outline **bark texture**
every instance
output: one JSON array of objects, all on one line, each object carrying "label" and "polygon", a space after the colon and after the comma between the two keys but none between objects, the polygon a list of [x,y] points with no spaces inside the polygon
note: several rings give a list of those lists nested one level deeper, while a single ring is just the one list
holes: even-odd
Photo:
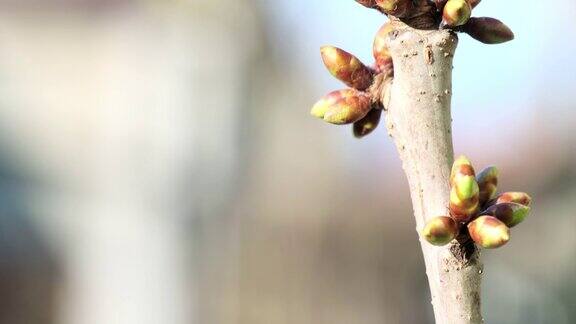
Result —
[{"label": "bark texture", "polygon": [[[399,25],[390,35],[389,44],[394,66],[394,79],[391,85],[380,87],[381,91],[380,96],[387,109],[386,123],[390,135],[394,140],[403,163],[403,167],[408,179],[418,233],[422,230],[427,220],[436,216],[449,215],[449,177],[454,154],[452,142],[451,127],[452,62],[458,39],[454,33],[447,31],[414,29],[400,22],[394,22]],[[435,247],[420,238],[430,287],[436,322],[439,324],[482,323],[480,308],[480,288],[482,269],[478,251],[467,235],[461,235],[458,240],[444,247]]]}]

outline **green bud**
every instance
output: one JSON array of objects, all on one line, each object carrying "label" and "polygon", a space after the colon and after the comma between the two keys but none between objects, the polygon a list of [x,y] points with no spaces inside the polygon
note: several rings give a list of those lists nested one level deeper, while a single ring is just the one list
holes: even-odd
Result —
[{"label": "green bud", "polygon": [[491,216],[481,216],[468,224],[468,229],[470,236],[476,244],[484,248],[489,249],[498,248],[506,244],[510,238],[510,230],[505,224],[496,218]]},{"label": "green bud", "polygon": [[372,70],[366,66],[357,58],[353,55],[341,49],[331,46],[323,46],[321,49],[321,55],[324,63],[330,73],[336,78],[340,80],[350,87],[360,90],[365,90],[372,84],[373,76]]},{"label": "green bud", "polygon": [[531,208],[527,206],[521,204],[510,202],[500,203],[491,206],[482,213],[484,214],[494,216],[511,228],[521,223],[528,215]]},{"label": "green bud", "polygon": [[506,192],[497,196],[495,200],[492,202],[495,204],[504,203],[508,202],[520,204],[529,207],[531,204],[532,200],[531,196],[526,193],[522,192]]},{"label": "green bud", "polygon": [[475,177],[475,172],[471,162],[470,161],[467,157],[462,155],[457,158],[454,162],[451,171],[450,179],[450,183],[453,187],[454,183],[454,180],[456,176],[470,176]]},{"label": "green bud", "polygon": [[377,72],[381,72],[392,69],[392,58],[390,54],[389,49],[387,45],[386,40],[389,34],[394,30],[393,26],[389,21],[380,28],[375,37],[373,47],[373,54],[376,61],[376,66]]},{"label": "green bud", "polygon": [[[372,108],[372,104],[370,96],[366,93],[353,89],[346,89],[339,92],[340,99],[332,103],[329,100],[322,104],[316,110],[320,112],[324,112],[323,119],[327,122],[338,125],[354,123],[365,117]],[[315,115],[315,109],[313,108],[312,114]],[[326,103],[331,103],[330,106]]]},{"label": "green bud", "polygon": [[473,38],[485,44],[500,44],[514,39],[514,35],[510,28],[508,27],[498,19],[486,17],[472,18],[462,27],[462,31],[467,33]]},{"label": "green bud", "polygon": [[479,187],[476,181],[474,169],[469,159],[464,156],[460,156],[455,161],[452,168],[450,178],[451,191],[450,192],[450,208],[451,216],[458,222],[466,222],[479,210]]},{"label": "green bud", "polygon": [[327,110],[335,104],[338,100],[342,99],[345,94],[351,90],[338,90],[331,92],[325,96],[320,99],[312,108],[311,113],[315,117],[323,119],[325,114]]},{"label": "green bud", "polygon": [[465,0],[448,0],[443,9],[441,27],[454,27],[458,26],[463,25],[470,19],[472,8],[469,3]]},{"label": "green bud", "polygon": [[498,178],[499,172],[497,168],[493,166],[486,168],[479,173],[476,177],[480,191],[479,196],[479,202],[480,206],[482,206],[489,201],[494,198],[497,192]]},{"label": "green bud", "polygon": [[478,211],[479,205],[479,188],[474,176],[463,175],[459,175],[454,178],[454,183],[450,192],[450,207],[451,216],[458,222],[465,223]]},{"label": "green bud", "polygon": [[394,16],[398,18],[403,18],[407,16],[413,12],[414,6],[413,0],[376,0],[377,6],[381,8],[384,13]]},{"label": "green bud", "polygon": [[369,134],[374,131],[377,127],[379,123],[381,116],[383,110],[378,108],[373,108],[365,117],[358,121],[353,124],[353,133],[356,138],[361,138]]},{"label": "green bud", "polygon": [[458,233],[458,226],[456,222],[451,218],[446,216],[440,216],[432,219],[428,222],[422,231],[421,234],[429,243],[438,246],[442,246],[447,244],[457,237]]}]

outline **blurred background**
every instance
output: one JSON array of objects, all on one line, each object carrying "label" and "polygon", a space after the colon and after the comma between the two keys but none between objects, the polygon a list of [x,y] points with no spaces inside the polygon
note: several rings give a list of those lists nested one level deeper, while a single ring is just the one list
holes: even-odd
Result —
[{"label": "blurred background", "polygon": [[[350,128],[329,126],[309,116],[309,108],[321,95],[342,86],[323,69],[318,49],[326,43],[345,48],[370,64],[372,37],[385,18],[348,0],[277,0],[0,0],[0,323],[13,324],[271,324],[432,323],[432,310],[406,182],[395,150],[383,127],[362,141],[352,138]],[[493,163],[501,168],[501,190],[522,190],[533,194],[534,206],[530,219],[515,231],[507,248],[484,252],[485,270],[482,299],[486,323],[576,323],[576,209],[573,204],[576,197],[576,58],[576,2],[569,0],[555,0],[553,13],[547,1],[485,1],[474,11],[476,16],[494,16],[506,22],[516,33],[516,40],[500,46],[483,46],[463,34],[455,60],[453,110],[456,154],[467,154],[479,168]]]}]

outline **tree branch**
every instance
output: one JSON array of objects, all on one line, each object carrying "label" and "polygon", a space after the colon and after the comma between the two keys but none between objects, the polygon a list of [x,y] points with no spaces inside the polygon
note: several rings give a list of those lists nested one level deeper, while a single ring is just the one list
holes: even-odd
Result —
[{"label": "tree branch", "polygon": [[[394,77],[391,86],[381,86],[380,97],[387,110],[386,122],[389,133],[394,140],[401,158],[408,179],[418,233],[422,230],[428,220],[436,216],[449,215],[449,185],[450,169],[453,162],[453,150],[451,128],[452,61],[458,40],[454,33],[444,30],[430,30],[414,29],[399,21],[394,21],[395,29],[389,36],[389,47],[393,59]],[[435,247],[420,238],[425,261],[436,321],[438,324],[482,323],[480,308],[480,289],[482,269],[478,251],[467,235],[462,235],[458,240],[444,247]]]}]

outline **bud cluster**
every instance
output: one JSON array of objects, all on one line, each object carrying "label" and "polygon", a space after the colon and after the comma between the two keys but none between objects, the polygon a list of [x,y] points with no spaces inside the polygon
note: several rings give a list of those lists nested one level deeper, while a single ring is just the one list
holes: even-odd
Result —
[{"label": "bud cluster", "polygon": [[456,31],[467,33],[473,38],[485,44],[497,44],[509,41],[513,39],[514,35],[510,28],[496,18],[482,17],[479,18],[471,17],[473,9],[479,4],[481,0],[434,0],[439,13],[441,13],[441,19],[440,28],[450,28]]},{"label": "bud cluster", "polygon": [[[485,17],[477,18],[471,18],[473,10],[482,0],[429,0],[432,6],[435,6],[440,28],[448,28],[460,32],[465,32],[475,39],[486,44],[496,44],[512,40],[514,36],[511,30],[504,24],[497,19]],[[385,14],[401,19],[409,18],[418,15],[418,11],[413,0],[357,0],[355,1],[368,8],[377,10]]]},{"label": "bud cluster", "polygon": [[[323,62],[330,73],[350,88],[331,92],[323,97],[313,106],[311,114],[329,123],[340,125],[347,124],[353,124],[353,133],[355,137],[361,138],[371,133],[379,124],[384,106],[379,97],[370,91],[372,86],[382,84],[382,80],[389,82],[393,77],[393,61],[388,46],[388,40],[395,27],[389,22],[381,27],[375,36],[373,47],[374,65],[370,67],[361,62],[357,57],[339,48],[332,46],[323,46],[320,51]],[[471,17],[472,9],[479,4],[481,0],[429,0],[429,9],[434,10],[440,28],[447,28],[457,31],[467,33],[476,40],[488,44],[495,44],[512,40],[514,36],[511,30],[497,19],[484,17],[479,18]],[[451,196],[456,201],[460,201],[461,208],[454,205],[454,212],[458,221],[467,219],[485,199],[487,192],[480,192],[478,198],[475,192],[477,188],[469,175],[462,178],[457,187],[453,188]],[[415,0],[354,0],[360,4],[366,7],[400,19],[407,19],[418,14]]]},{"label": "bud cluster", "polygon": [[497,189],[499,173],[498,169],[493,166],[488,167],[476,174],[471,162],[466,156],[461,156],[454,161],[450,177],[450,216],[442,216],[431,219],[422,231],[422,236],[430,243],[434,245],[445,245],[458,236],[460,232],[467,230],[470,237],[477,245],[488,249],[501,247],[509,241],[511,228],[521,223],[527,216],[530,210],[531,198],[528,194],[521,192],[506,192],[498,194]]},{"label": "bud cluster", "polygon": [[[369,90],[374,83],[374,79],[378,75],[384,78],[392,79],[393,71],[392,59],[386,44],[386,38],[393,29],[391,23],[386,23],[377,33],[374,41],[373,50],[375,61],[374,66],[370,67],[361,62],[357,57],[348,52],[333,46],[323,46],[320,50],[324,64],[332,76],[344,83],[348,88],[331,92],[323,97],[312,107],[311,114],[329,123],[338,125],[353,124],[353,133],[355,137],[361,138],[371,133],[379,125],[383,107],[379,98],[375,98]],[[378,3],[383,5],[384,1],[356,1],[371,8]]]}]

